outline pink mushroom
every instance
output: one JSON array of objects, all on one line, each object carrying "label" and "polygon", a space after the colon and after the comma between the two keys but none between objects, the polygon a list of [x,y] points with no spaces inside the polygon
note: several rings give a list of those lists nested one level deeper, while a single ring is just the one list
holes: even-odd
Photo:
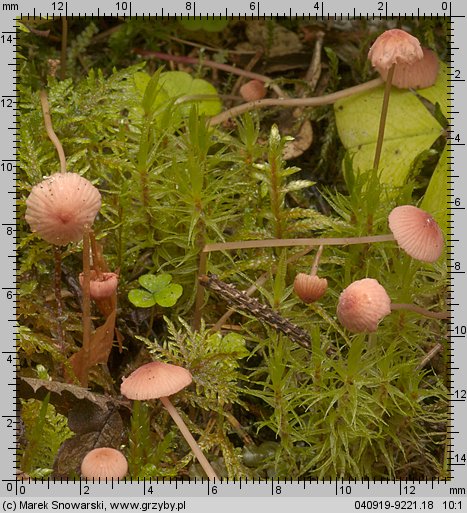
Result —
[{"label": "pink mushroom", "polygon": [[71,242],[77,242],[82,238],[85,226],[92,224],[101,206],[101,196],[98,190],[86,179],[75,173],[57,173],[52,175],[33,187],[26,203],[27,208],[25,217],[31,228],[35,232],[48,242],[57,245],[65,245]]},{"label": "pink mushroom", "polygon": [[380,285],[377,280],[370,278],[364,278],[350,284],[340,295],[337,308],[337,316],[342,325],[350,331],[358,333],[363,332],[372,332],[376,331],[379,321],[391,312],[391,301],[384,287]]},{"label": "pink mushroom", "polygon": [[384,32],[376,39],[369,51],[368,56],[373,66],[381,73],[381,70],[388,70],[394,65],[406,64],[407,65],[413,64],[423,58],[423,52],[420,44],[417,38],[402,30],[398,29],[392,29]]},{"label": "pink mushroom", "polygon": [[128,473],[128,464],[124,455],[119,451],[115,449],[106,447],[92,449],[84,458],[81,465],[81,473],[84,478],[93,479],[112,479],[122,478]]},{"label": "pink mushroom", "polygon": [[388,218],[389,226],[399,246],[402,249],[413,258],[427,262],[434,262],[441,256],[444,245],[444,240],[442,232],[435,220],[430,214],[421,209],[411,205],[404,205],[394,208],[390,213]]},{"label": "pink mushroom", "polygon": [[[395,87],[402,89],[407,89],[411,88],[416,89],[424,88],[432,86],[436,81],[439,69],[439,60],[435,53],[431,50],[426,48],[422,48],[423,54],[423,60],[418,60],[411,64],[400,64],[395,67],[392,83]],[[382,78],[386,81],[388,74],[388,69],[382,68],[378,70]]]},{"label": "pink mushroom", "polygon": [[311,303],[321,298],[326,291],[328,286],[326,278],[319,278],[318,276],[304,273],[298,273],[295,278],[293,286],[296,294],[304,303]]},{"label": "pink mushroom", "polygon": [[[118,274],[110,272],[105,272],[98,276],[95,270],[91,270],[90,277],[90,297],[95,300],[99,300],[108,298],[112,296],[117,289],[118,285]],[[84,274],[80,272],[79,279],[81,286],[83,286],[84,280]]]},{"label": "pink mushroom", "polygon": [[240,90],[240,94],[244,100],[249,101],[253,101],[261,99],[265,97],[266,93],[266,89],[263,82],[257,79],[253,79],[246,83],[241,86]]},{"label": "pink mushroom", "polygon": [[123,379],[121,386],[121,393],[126,397],[130,399],[141,400],[146,400],[159,398],[170,415],[179,428],[183,436],[189,445],[207,475],[210,479],[217,478],[217,475],[188,429],[185,423],[178,413],[168,397],[189,385],[192,381],[192,377],[190,372],[182,367],[158,361],[154,361],[140,367],[127,377]]}]

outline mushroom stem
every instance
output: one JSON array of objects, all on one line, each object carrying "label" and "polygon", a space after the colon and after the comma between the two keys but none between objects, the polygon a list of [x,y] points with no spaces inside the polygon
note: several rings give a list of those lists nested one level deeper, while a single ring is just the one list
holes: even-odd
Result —
[{"label": "mushroom stem", "polygon": [[58,246],[54,246],[54,289],[55,297],[57,308],[57,336],[60,349],[62,353],[65,353],[65,342],[62,322],[63,320],[63,304],[61,288],[61,252]]},{"label": "mushroom stem", "polygon": [[89,226],[86,225],[84,229],[83,238],[83,261],[82,308],[83,338],[83,342],[82,346],[83,350],[83,356],[85,372],[82,378],[82,386],[87,386],[87,374],[89,362],[91,338],[91,311],[90,288],[90,254],[89,231]]},{"label": "mushroom stem", "polygon": [[241,249],[261,248],[272,247],[289,247],[296,246],[347,245],[395,241],[393,234],[382,234],[384,235],[332,238],[306,238],[284,239],[276,239],[254,240],[206,244],[203,249],[203,253],[207,253],[215,251],[221,251]]},{"label": "mushroom stem", "polygon": [[317,273],[318,268],[320,259],[323,251],[324,245],[320,245],[317,252],[313,262],[310,275],[314,277]]},{"label": "mushroom stem", "polygon": [[386,81],[380,120],[378,135],[375,152],[373,167],[374,171],[378,169],[380,160],[383,142],[388,109],[392,81],[395,69],[395,64],[393,64],[389,70]]},{"label": "mushroom stem", "polygon": [[67,16],[63,16],[62,19],[62,31],[61,46],[60,69],[60,79],[63,80],[66,78],[67,50],[68,26]]},{"label": "mushroom stem", "polygon": [[235,117],[247,112],[269,106],[277,106],[285,108],[306,107],[314,107],[332,104],[341,99],[373,89],[382,85],[384,80],[378,78],[328,95],[307,98],[283,98],[273,99],[269,98],[248,102],[225,111],[209,119],[209,126],[214,126],[222,123],[233,117]]},{"label": "mushroom stem", "polygon": [[450,313],[448,311],[434,312],[413,304],[399,303],[391,303],[390,307],[392,311],[403,310],[408,310],[413,312],[430,318],[439,319],[447,319],[450,317]]},{"label": "mushroom stem", "polygon": [[219,479],[214,470],[207,459],[204,455],[196,441],[191,434],[188,428],[183,420],[180,416],[168,397],[159,397],[162,403],[172,418],[179,428],[183,436],[187,442],[207,475],[210,479]]},{"label": "mushroom stem", "polygon": [[44,121],[44,123],[48,137],[54,145],[58,154],[60,162],[60,169],[61,173],[66,173],[66,160],[63,148],[57,136],[54,131],[53,127],[50,113],[50,109],[46,92],[43,89],[40,93],[40,98]]}]

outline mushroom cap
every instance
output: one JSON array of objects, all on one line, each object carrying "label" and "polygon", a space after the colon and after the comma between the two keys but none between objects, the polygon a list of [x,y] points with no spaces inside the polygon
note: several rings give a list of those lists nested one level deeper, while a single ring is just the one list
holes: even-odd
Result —
[{"label": "mushroom cap", "polygon": [[265,97],[266,93],[266,89],[263,82],[256,79],[254,79],[242,85],[239,92],[243,99],[247,101],[253,101],[261,99]]},{"label": "mushroom cap", "polygon": [[92,449],[84,458],[81,464],[81,473],[83,477],[91,479],[92,478],[98,479],[113,478],[122,478],[128,473],[128,464],[124,455],[119,451],[115,449],[106,447]]},{"label": "mushroom cap", "polygon": [[77,242],[82,238],[85,224],[91,225],[101,205],[101,196],[98,190],[86,179],[75,173],[57,173],[52,175],[33,187],[29,196],[26,201],[26,220],[29,224],[33,232],[37,232],[43,239],[52,244],[59,245],[65,245],[71,242]]},{"label": "mushroom cap", "polygon": [[377,280],[370,278],[365,278],[351,283],[340,295],[337,308],[337,316],[342,325],[350,331],[357,333],[366,332],[372,332],[376,331],[379,321],[391,312],[391,301],[385,289]]},{"label": "mushroom cap", "polygon": [[121,394],[130,399],[143,400],[154,399],[169,396],[181,390],[187,386],[192,382],[192,376],[190,372],[182,367],[158,361],[154,361],[143,365],[130,374],[127,378],[123,378],[121,386]]},{"label": "mushroom cap", "polygon": [[[438,75],[439,67],[439,61],[437,55],[431,50],[426,48],[422,48],[423,54],[423,59],[412,64],[398,64],[395,67],[392,83],[395,87],[402,89],[410,89],[408,88],[419,89],[429,87],[435,83]],[[379,69],[381,77],[386,81],[388,73],[388,69]]]},{"label": "mushroom cap", "polygon": [[[108,298],[112,296],[117,289],[118,285],[118,276],[116,273],[108,272],[101,273],[101,277],[99,279],[95,270],[91,270],[90,291],[90,295],[92,299],[97,300]],[[83,286],[84,278],[84,273],[80,273],[79,278],[80,285]]]},{"label": "mushroom cap", "polygon": [[369,51],[368,56],[372,64],[380,73],[384,70],[388,70],[394,64],[411,64],[423,58],[423,52],[418,39],[403,30],[397,29],[392,29],[384,32],[376,39]]},{"label": "mushroom cap", "polygon": [[435,262],[441,255],[443,250],[444,242],[443,234],[440,228],[432,216],[420,208],[410,205],[404,205],[394,208],[390,213],[388,218],[389,226],[400,248],[402,249],[413,258],[425,262]]},{"label": "mushroom cap", "polygon": [[304,303],[311,303],[323,296],[328,286],[327,280],[324,278],[317,277],[319,276],[302,273],[298,273],[295,278],[293,286],[296,294]]}]

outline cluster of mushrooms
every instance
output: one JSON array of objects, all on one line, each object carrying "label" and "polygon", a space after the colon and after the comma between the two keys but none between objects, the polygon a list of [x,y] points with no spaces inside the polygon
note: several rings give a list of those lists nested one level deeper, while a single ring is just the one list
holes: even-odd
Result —
[{"label": "cluster of mushrooms", "polygon": [[[337,316],[342,325],[350,331],[356,333],[368,333],[375,332],[380,321],[394,310],[406,309],[437,318],[445,318],[447,314],[443,312],[436,312],[426,311],[415,305],[392,303],[385,289],[375,278],[364,278],[350,284],[340,295],[337,307]],[[431,215],[419,208],[409,205],[405,205],[394,208],[389,215],[388,220],[389,226],[395,240],[400,248],[413,258],[417,260],[430,263],[434,262],[441,256],[444,245],[443,233]],[[316,276],[317,265],[322,247],[321,247],[310,274],[302,273],[297,274],[294,281],[294,289],[299,298],[306,303],[311,303],[321,298],[327,289],[327,279]]]},{"label": "cluster of mushrooms", "polygon": [[[101,206],[101,196],[98,190],[86,179],[75,173],[63,172],[51,175],[33,188],[26,202],[26,219],[32,230],[48,242],[56,246],[80,241],[93,222]],[[427,87],[435,82],[438,69],[438,60],[431,50],[422,49],[415,38],[403,31],[395,29],[385,32],[376,40],[369,53],[371,62],[388,84],[403,88]],[[149,400],[159,398],[179,428],[209,478],[218,478],[215,472],[169,399],[173,395],[192,383],[192,375],[184,368],[159,361],[153,361],[138,368],[121,383],[121,392],[125,397],[135,400]],[[337,317],[344,327],[353,332],[374,332],[382,318],[398,307],[392,303],[384,287],[373,278],[365,278],[352,283],[341,293],[337,308]],[[389,216],[389,226],[398,245],[413,258],[427,262],[433,262],[439,258],[443,250],[443,235],[432,216],[415,206],[407,205],[396,207]],[[95,479],[123,478],[128,473],[128,465],[124,455],[114,448],[102,447],[90,451],[82,460],[81,473],[84,478]],[[321,246],[311,274],[298,273],[294,283],[295,291],[302,300],[308,303],[318,300],[326,291],[327,280],[316,275]],[[118,276],[113,272],[98,277],[91,274],[89,285],[92,299],[107,297],[115,292],[118,284]],[[254,83],[248,86],[259,98],[264,94],[264,90]],[[253,93],[246,88],[242,92],[246,97]],[[80,280],[83,287],[83,276]]]}]

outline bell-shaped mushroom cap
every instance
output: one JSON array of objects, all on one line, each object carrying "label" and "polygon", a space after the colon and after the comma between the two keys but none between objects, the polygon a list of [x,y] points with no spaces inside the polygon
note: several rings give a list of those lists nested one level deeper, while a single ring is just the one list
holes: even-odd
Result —
[{"label": "bell-shaped mushroom cap", "polygon": [[[423,52],[423,59],[412,64],[400,64],[395,67],[392,83],[395,87],[402,89],[410,89],[408,88],[419,89],[429,87],[435,83],[438,75],[439,67],[439,61],[437,55],[431,50],[426,48],[422,48]],[[380,76],[386,81],[388,73],[388,69],[380,69]]]},{"label": "bell-shaped mushroom cap", "polygon": [[253,101],[261,99],[265,97],[266,93],[266,89],[263,82],[259,80],[255,79],[242,85],[240,89],[240,93],[243,99],[247,101]]},{"label": "bell-shaped mushroom cap", "polygon": [[411,64],[423,58],[423,52],[418,39],[403,30],[397,29],[392,29],[384,32],[376,39],[369,51],[368,56],[372,64],[380,73],[384,70],[388,70],[394,64]]},{"label": "bell-shaped mushroom cap", "polygon": [[425,262],[434,262],[441,256],[444,244],[444,240],[442,232],[438,225],[432,216],[423,210],[411,205],[405,205],[394,208],[389,215],[388,220],[390,228],[400,248],[402,249],[413,258]]},{"label": "bell-shaped mushroom cap", "polygon": [[391,301],[384,287],[380,285],[377,280],[370,278],[366,278],[351,283],[340,295],[337,308],[337,316],[342,325],[350,331],[357,333],[376,331],[379,321],[391,312]]},{"label": "bell-shaped mushroom cap", "polygon": [[328,284],[326,278],[319,278],[319,276],[302,273],[298,273],[295,278],[293,286],[296,294],[304,303],[311,303],[321,298],[327,289]]},{"label": "bell-shaped mushroom cap", "polygon": [[52,244],[61,245],[79,241],[83,237],[84,226],[92,224],[101,205],[101,196],[98,190],[86,179],[75,173],[57,173],[52,175],[33,187],[26,203],[26,220],[33,231],[38,233],[43,239]]},{"label": "bell-shaped mushroom cap", "polygon": [[[103,272],[99,278],[95,270],[91,270],[90,291],[90,297],[95,300],[105,299],[111,297],[117,289],[118,285],[118,274],[110,272]],[[84,274],[80,272],[79,279],[80,285],[83,286],[84,278]]]},{"label": "bell-shaped mushroom cap", "polygon": [[121,394],[130,399],[143,400],[154,399],[169,396],[181,390],[187,386],[192,382],[192,375],[188,370],[178,366],[162,362],[156,361],[141,366],[127,377],[123,379],[121,386]]},{"label": "bell-shaped mushroom cap", "polygon": [[124,455],[119,451],[115,449],[106,447],[92,449],[84,458],[81,464],[81,472],[82,476],[89,479],[122,478],[128,473],[128,464]]}]

